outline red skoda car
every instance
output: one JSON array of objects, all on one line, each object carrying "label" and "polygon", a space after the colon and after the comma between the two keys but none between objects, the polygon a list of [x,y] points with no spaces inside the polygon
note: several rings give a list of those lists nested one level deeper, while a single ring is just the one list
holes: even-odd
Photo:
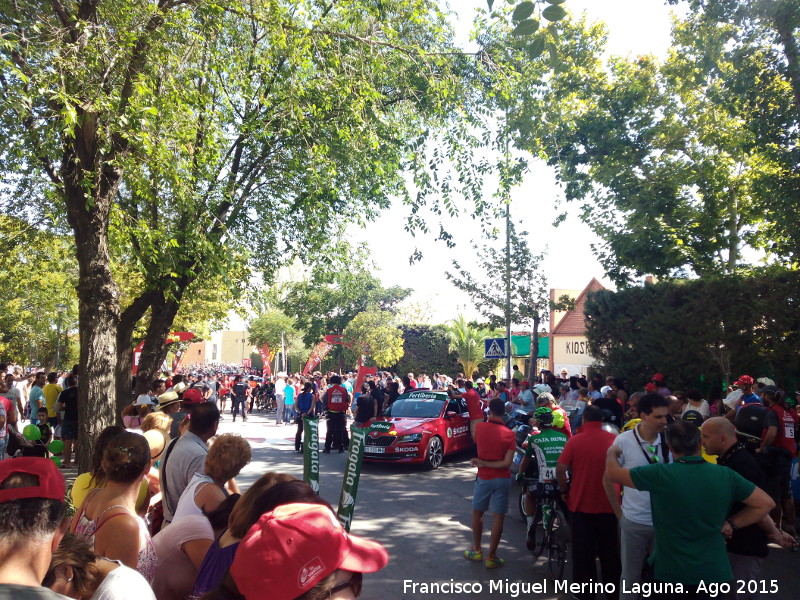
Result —
[{"label": "red skoda car", "polygon": [[423,463],[427,469],[435,469],[439,467],[444,457],[471,447],[473,443],[470,433],[470,425],[466,402],[462,399],[449,399],[447,393],[423,390],[404,393],[376,419],[366,439],[364,461],[390,461],[412,463]]}]

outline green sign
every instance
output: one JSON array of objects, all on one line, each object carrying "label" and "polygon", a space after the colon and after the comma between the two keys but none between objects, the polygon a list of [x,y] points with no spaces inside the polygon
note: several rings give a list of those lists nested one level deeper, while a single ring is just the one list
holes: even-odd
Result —
[{"label": "green sign", "polygon": [[350,530],[357,494],[366,437],[370,429],[366,427],[352,427],[342,487],[337,514],[340,521],[346,530]]},{"label": "green sign", "polygon": [[318,431],[319,419],[316,417],[307,417],[303,417],[304,442],[303,446],[304,452],[304,459],[303,480],[311,486],[315,493],[319,494],[319,438]]}]

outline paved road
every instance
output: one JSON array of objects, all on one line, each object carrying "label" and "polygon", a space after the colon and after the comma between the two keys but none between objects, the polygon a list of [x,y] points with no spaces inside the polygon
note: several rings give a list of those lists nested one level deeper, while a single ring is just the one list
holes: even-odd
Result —
[{"label": "paved road", "polygon": [[[512,492],[512,510],[508,517],[499,553],[507,562],[502,568],[487,570],[482,563],[473,563],[463,558],[463,551],[470,546],[471,497],[475,471],[469,463],[470,454],[447,458],[438,471],[426,472],[411,466],[364,463],[358,497],[353,518],[352,533],[380,541],[390,552],[390,564],[382,571],[365,577],[363,598],[370,600],[441,600],[455,598],[493,599],[522,597],[536,600],[569,598],[567,594],[557,592],[544,564],[535,564],[524,543],[525,529],[514,504],[517,500],[516,492]],[[274,425],[274,416],[251,415],[247,423],[232,423],[228,414],[220,427],[220,432],[235,431],[247,437],[253,446],[254,459],[238,478],[243,490],[262,474],[270,470],[283,472],[302,477],[302,455],[294,453],[294,426]],[[772,550],[764,571],[764,579],[777,581],[779,592],[761,597],[778,600],[793,600],[800,597],[800,575],[797,571],[800,553]],[[321,454],[321,495],[336,508],[343,475],[344,454]],[[460,592],[424,590],[422,584],[478,584]],[[488,544],[488,531],[484,539]],[[533,589],[525,586],[541,586]]]}]

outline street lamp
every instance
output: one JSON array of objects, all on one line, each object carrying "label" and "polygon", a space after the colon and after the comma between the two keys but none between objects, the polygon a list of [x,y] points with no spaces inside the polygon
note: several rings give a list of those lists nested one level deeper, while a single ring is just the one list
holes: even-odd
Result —
[{"label": "street lamp", "polygon": [[57,325],[57,350],[55,364],[55,370],[58,371],[59,370],[61,354],[61,340],[60,335],[63,316],[67,309],[66,305],[62,303],[57,303],[55,307],[58,314]]}]

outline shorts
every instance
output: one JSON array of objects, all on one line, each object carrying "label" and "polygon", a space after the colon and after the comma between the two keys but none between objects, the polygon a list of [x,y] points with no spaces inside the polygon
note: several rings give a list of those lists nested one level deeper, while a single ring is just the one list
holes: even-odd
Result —
[{"label": "shorts", "polygon": [[498,478],[485,480],[478,478],[475,481],[472,505],[473,510],[484,512],[488,510],[494,514],[507,514],[509,507],[509,497],[512,479],[510,478]]},{"label": "shorts", "polygon": [[76,440],[78,433],[78,425],[77,421],[72,421],[64,420],[61,424],[61,438],[67,440]]}]

